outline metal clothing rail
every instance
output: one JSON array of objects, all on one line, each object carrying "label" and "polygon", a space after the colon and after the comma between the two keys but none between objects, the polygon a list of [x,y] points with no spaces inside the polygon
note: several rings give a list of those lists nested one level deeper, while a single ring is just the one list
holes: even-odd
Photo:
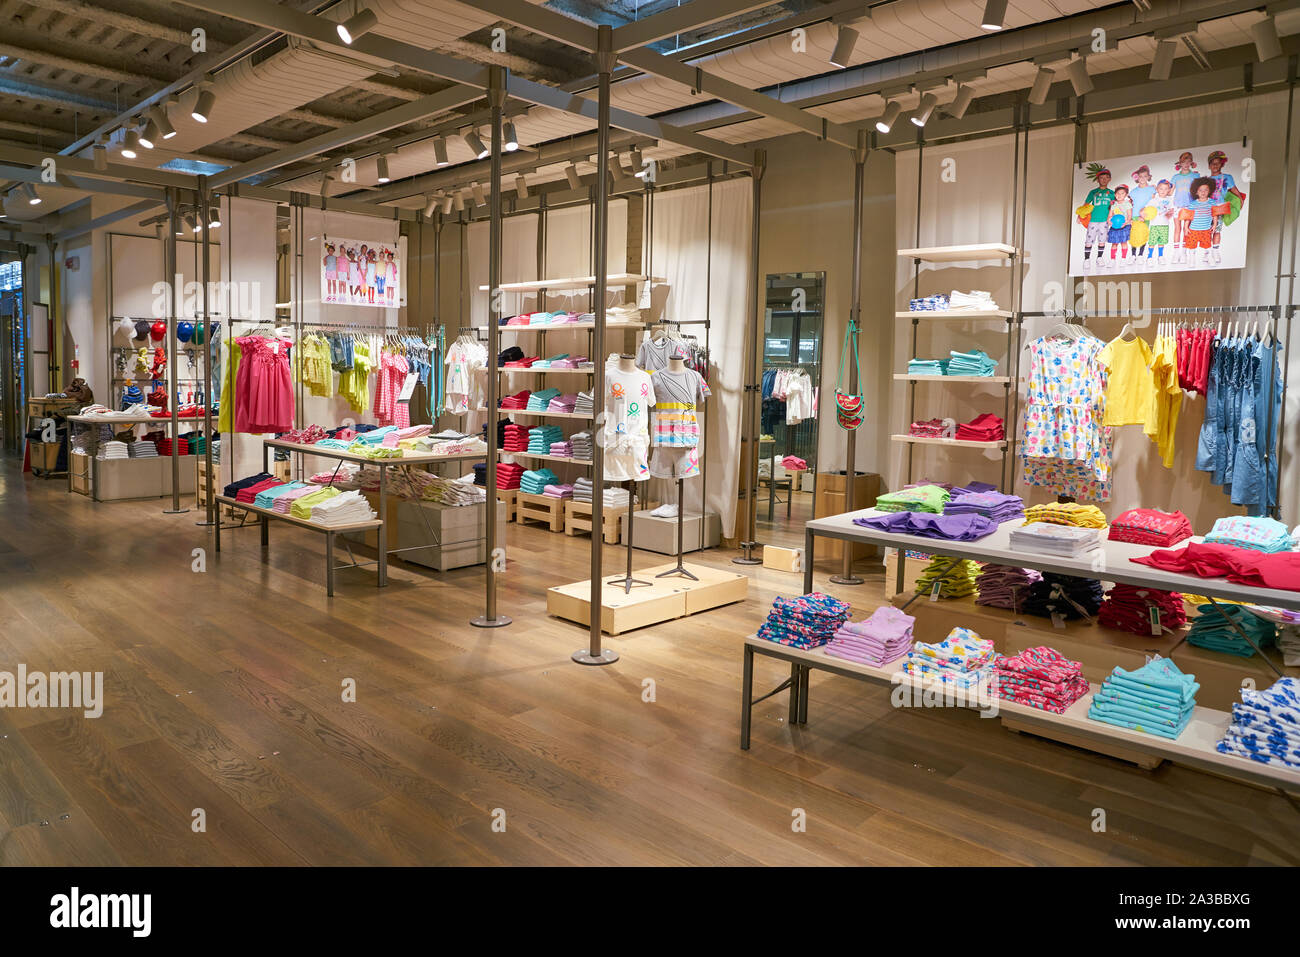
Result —
[{"label": "metal clothing rail", "polygon": [[1160,307],[1128,312],[1100,311],[1074,311],[1066,310],[1044,311],[1027,311],[1020,314],[1025,318],[1120,318],[1131,319],[1151,315],[1207,315],[1277,313],[1280,309],[1275,304],[1262,305],[1208,306]]}]

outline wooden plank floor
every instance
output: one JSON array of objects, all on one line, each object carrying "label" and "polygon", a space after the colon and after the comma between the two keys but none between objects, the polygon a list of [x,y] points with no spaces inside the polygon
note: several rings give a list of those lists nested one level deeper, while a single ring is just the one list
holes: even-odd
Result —
[{"label": "wooden plank floor", "polygon": [[[741,637],[759,624],[773,596],[797,591],[798,576],[754,567],[749,601],[606,641],[623,656],[615,666],[586,669],[569,661],[587,632],[545,615],[545,588],[588,576],[588,540],[508,525],[509,569],[502,579],[500,609],[515,619],[511,628],[478,631],[467,622],[483,610],[480,569],[440,574],[394,565],[387,590],[376,590],[371,571],[341,571],[335,599],[324,597],[322,538],[275,525],[265,561],[254,530],[230,532],[218,557],[197,512],[167,516],[162,501],[100,504],[19,472],[15,459],[0,459],[0,669],[104,671],[107,701],[100,719],[65,710],[0,710],[0,864],[1300,864],[1300,813],[1279,795],[1177,767],[1146,773],[1116,761],[1007,731],[971,712],[894,710],[885,695],[847,679],[814,674],[809,726],[791,730],[783,694],[756,707],[752,751],[737,749]],[[878,572],[859,588],[838,590],[864,613],[882,599]],[[785,677],[775,662],[759,660],[756,683],[765,690]],[[730,552],[713,551],[691,559],[733,569]],[[191,571],[194,548],[208,548],[206,572]],[[807,832],[791,831],[796,807],[807,812]],[[357,702],[342,701],[343,680],[356,681]],[[1091,830],[1096,808],[1107,811],[1107,831]],[[206,832],[190,829],[196,807],[206,812]],[[609,551],[607,572],[620,570],[624,552]],[[646,678],[655,681],[656,701],[641,700]],[[644,552],[636,565],[660,564],[663,557]],[[493,813],[505,815],[505,832],[493,831]]]}]

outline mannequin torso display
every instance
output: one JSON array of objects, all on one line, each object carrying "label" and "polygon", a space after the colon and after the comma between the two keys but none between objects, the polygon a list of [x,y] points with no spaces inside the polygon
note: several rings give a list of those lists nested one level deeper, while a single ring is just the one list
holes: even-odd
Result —
[{"label": "mannequin torso display", "polygon": [[683,479],[699,475],[698,449],[700,430],[696,409],[711,393],[702,376],[694,370],[687,367],[683,358],[674,356],[668,360],[664,369],[651,375],[656,401],[652,442],[654,451],[649,467],[651,475],[658,478]]},{"label": "mannequin torso display", "polygon": [[649,477],[648,463],[650,410],[655,404],[656,398],[650,374],[637,368],[634,356],[621,355],[615,368],[606,370],[605,382],[603,435],[605,443],[604,479],[608,481],[639,481]]}]

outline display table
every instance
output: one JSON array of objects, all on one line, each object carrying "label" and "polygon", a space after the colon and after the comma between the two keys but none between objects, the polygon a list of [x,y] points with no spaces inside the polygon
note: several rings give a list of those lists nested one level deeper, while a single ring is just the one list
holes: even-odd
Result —
[{"label": "display table", "polygon": [[[100,459],[95,456],[76,456],[69,449],[68,491],[90,496],[100,502],[162,497],[172,494],[171,456],[118,459]],[[171,417],[158,418],[146,415],[121,416],[79,415],[66,416],[68,423],[84,426],[110,425],[121,426],[151,425],[169,431],[173,421]],[[178,471],[179,493],[186,495],[195,493],[195,471],[184,466]],[[185,431],[204,428],[204,418],[200,417],[177,417],[175,435]],[[184,461],[191,460],[193,455],[179,456]]]}]

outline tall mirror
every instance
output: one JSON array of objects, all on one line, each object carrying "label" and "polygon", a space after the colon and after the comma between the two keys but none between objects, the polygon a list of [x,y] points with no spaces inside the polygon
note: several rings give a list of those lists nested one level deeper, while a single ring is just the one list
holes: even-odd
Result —
[{"label": "tall mirror", "polygon": [[803,544],[803,524],[813,517],[817,464],[818,430],[817,413],[822,377],[825,272],[774,273],[766,275],[761,415],[759,453],[759,483],[756,496],[757,524],[765,543],[798,548]]}]

